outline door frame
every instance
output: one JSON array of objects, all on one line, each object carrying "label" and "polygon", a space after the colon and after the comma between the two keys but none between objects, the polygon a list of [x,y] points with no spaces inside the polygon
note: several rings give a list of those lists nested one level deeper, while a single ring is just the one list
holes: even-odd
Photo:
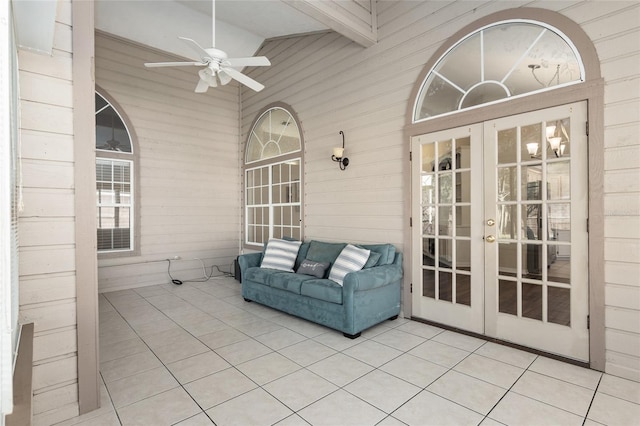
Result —
[{"label": "door frame", "polygon": [[[405,160],[411,162],[411,138],[416,136],[543,109],[581,101],[587,101],[588,137],[588,191],[589,201],[588,212],[590,228],[588,248],[589,268],[589,314],[590,318],[589,339],[589,364],[592,369],[604,371],[605,366],[604,241],[604,81],[600,73],[600,63],[594,45],[579,25],[561,14],[549,10],[532,8],[519,8],[505,10],[488,15],[466,26],[454,34],[434,52],[416,81],[406,109],[406,124],[404,128],[404,140],[408,147],[405,151]],[[556,89],[551,92],[540,93],[438,117],[413,124],[413,107],[423,81],[441,55],[462,38],[477,29],[506,19],[526,19],[546,23],[560,29],[569,37],[580,53],[585,69],[585,82],[575,85]],[[413,271],[411,215],[407,214],[405,218],[403,239],[405,254],[405,271]],[[405,273],[403,290],[403,313],[406,318],[412,317],[411,296],[411,273]],[[412,212],[411,167],[405,167],[403,181],[405,188],[405,211]]]}]

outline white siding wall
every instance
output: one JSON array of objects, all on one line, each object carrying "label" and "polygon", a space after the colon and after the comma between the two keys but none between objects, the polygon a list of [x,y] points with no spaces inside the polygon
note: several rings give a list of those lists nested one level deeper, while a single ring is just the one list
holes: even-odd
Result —
[{"label": "white siding wall", "polygon": [[606,372],[640,381],[640,4],[636,2],[601,2],[595,7],[577,7],[566,12],[568,16],[581,24],[594,43],[600,59],[602,75],[606,81],[605,94],[605,149],[604,158],[605,178],[604,183],[605,195],[605,286]]},{"label": "white siding wall", "polygon": [[195,94],[194,89],[198,79],[196,68],[174,68],[148,69],[143,66],[144,62],[173,60],[142,47],[99,34],[96,38],[96,83],[114,99],[129,118],[138,138],[140,203],[141,239],[135,243],[140,247],[140,256],[99,260],[99,291],[103,292],[169,282],[166,258],[180,256],[183,260],[172,263],[172,276],[183,280],[203,277],[201,265],[195,258],[201,258],[208,267],[214,264],[227,271],[239,248],[240,184],[238,173],[239,155],[239,88],[233,84],[209,90],[207,94]]},{"label": "white siding wall", "polygon": [[24,207],[19,220],[20,246],[20,322],[35,322],[33,383],[34,393],[34,424],[49,424],[78,415],[77,378],[77,358],[74,244],[74,181],[73,134],[71,12],[70,1],[60,1],[58,11],[52,57],[23,50],[19,51],[19,68],[21,107],[21,130]]},{"label": "white siding wall", "polygon": [[[493,12],[519,6],[548,8],[564,14],[581,25],[594,43],[601,60],[602,73],[606,81],[605,100],[605,212],[607,371],[640,381],[640,174],[639,115],[640,5],[635,2],[456,2],[377,1],[378,43],[366,50],[334,33],[329,33],[269,41],[259,50],[273,62],[271,67],[252,71],[251,75],[267,87],[261,93],[242,90],[242,141],[246,140],[252,121],[259,110],[270,102],[281,101],[293,106],[300,119],[305,140],[305,238],[357,242],[391,242],[403,250],[403,234],[409,212],[405,211],[409,190],[403,179],[408,163],[408,145],[403,133],[411,91],[425,63],[446,39],[462,27]],[[346,133],[346,155],[351,161],[343,172],[330,160],[331,148],[340,144],[339,130]]]}]

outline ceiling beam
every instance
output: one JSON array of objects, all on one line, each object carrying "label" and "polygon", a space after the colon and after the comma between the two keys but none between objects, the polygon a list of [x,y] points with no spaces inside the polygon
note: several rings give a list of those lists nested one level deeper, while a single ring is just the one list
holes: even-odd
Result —
[{"label": "ceiling beam", "polygon": [[377,43],[377,25],[376,2],[375,0],[283,0],[283,2],[324,24],[333,30],[344,36],[365,47],[370,47]]}]

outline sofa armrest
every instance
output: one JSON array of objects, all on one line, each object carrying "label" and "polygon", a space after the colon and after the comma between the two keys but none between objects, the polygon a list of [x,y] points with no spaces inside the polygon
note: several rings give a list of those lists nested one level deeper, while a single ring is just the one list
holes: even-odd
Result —
[{"label": "sofa armrest", "polygon": [[238,256],[238,262],[240,269],[242,276],[246,270],[251,267],[255,267],[259,266],[262,258],[263,253],[259,252],[254,253],[249,253]]},{"label": "sofa armrest", "polygon": [[402,255],[397,252],[394,264],[378,266],[349,273],[345,277],[343,283],[343,291],[351,292],[367,290],[384,286],[397,282],[401,282],[403,277],[402,262]]}]

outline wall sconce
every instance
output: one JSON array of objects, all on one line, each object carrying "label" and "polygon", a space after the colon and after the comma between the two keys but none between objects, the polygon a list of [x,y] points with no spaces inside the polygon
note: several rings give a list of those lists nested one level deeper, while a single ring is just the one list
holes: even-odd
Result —
[{"label": "wall sconce", "polygon": [[[546,127],[546,138],[548,142],[549,146],[556,157],[561,157],[564,153],[566,147],[566,143],[562,143],[562,136],[556,136],[557,125],[550,125]],[[527,151],[531,158],[541,158],[537,154],[539,146],[538,142],[531,142],[526,144]]]},{"label": "wall sconce", "polygon": [[337,147],[333,148],[333,154],[331,157],[332,160],[339,163],[340,170],[345,170],[349,163],[349,159],[343,156],[344,154],[344,150],[345,138],[344,133],[345,132],[341,131],[338,133],[342,135],[342,147]]}]

